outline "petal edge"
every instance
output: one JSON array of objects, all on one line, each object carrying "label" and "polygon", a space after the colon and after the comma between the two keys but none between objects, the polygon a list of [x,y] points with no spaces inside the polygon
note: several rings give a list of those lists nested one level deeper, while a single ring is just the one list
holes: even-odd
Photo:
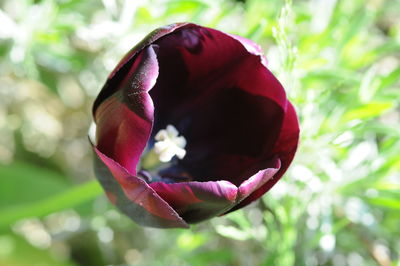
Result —
[{"label": "petal edge", "polygon": [[167,203],[150,187],[142,180],[129,174],[125,169],[116,162],[102,153],[95,147],[93,147],[96,154],[95,159],[95,165],[96,175],[105,190],[107,195],[120,210],[134,221],[140,225],[161,228],[189,228],[188,224],[181,218],[171,206]]},{"label": "petal edge", "polygon": [[171,206],[175,209],[186,222],[190,223],[194,223],[220,215],[236,204],[238,188],[233,184],[228,181],[210,181],[206,182],[185,182],[169,184],[159,182],[151,183],[150,186]]}]

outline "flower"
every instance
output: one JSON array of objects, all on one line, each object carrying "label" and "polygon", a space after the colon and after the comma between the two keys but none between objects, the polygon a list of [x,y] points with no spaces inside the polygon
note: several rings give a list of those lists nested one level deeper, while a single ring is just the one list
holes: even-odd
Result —
[{"label": "flower", "polygon": [[92,140],[95,153],[95,173],[111,202],[139,225],[166,228],[181,227],[227,213],[245,206],[257,199],[270,189],[286,171],[294,156],[298,144],[299,128],[296,112],[286,97],[283,87],[270,71],[258,45],[247,39],[190,23],[179,23],[156,29],[135,46],[119,63],[111,74],[94,103],[93,112],[97,136]]}]

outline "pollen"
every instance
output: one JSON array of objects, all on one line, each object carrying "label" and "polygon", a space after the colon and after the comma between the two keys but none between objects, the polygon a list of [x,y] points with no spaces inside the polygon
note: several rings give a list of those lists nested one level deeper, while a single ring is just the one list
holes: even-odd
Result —
[{"label": "pollen", "polygon": [[158,132],[155,137],[156,142],[154,146],[154,152],[158,155],[161,162],[169,162],[176,155],[179,159],[183,159],[186,154],[186,150],[184,149],[186,145],[186,140],[183,136],[179,136],[178,130],[172,125],[167,125],[166,129],[163,129]]}]

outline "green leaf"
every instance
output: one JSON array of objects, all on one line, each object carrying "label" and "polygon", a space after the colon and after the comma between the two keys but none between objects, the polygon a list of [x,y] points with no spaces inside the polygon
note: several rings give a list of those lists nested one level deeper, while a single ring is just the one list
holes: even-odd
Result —
[{"label": "green leaf", "polygon": [[317,79],[322,81],[327,82],[331,81],[333,84],[338,83],[344,83],[352,85],[357,84],[361,81],[361,77],[360,74],[354,71],[346,70],[338,68],[335,68],[331,69],[319,70],[308,72],[306,76],[304,76],[303,80],[306,81]]},{"label": "green leaf", "polygon": [[368,202],[375,205],[381,206],[392,209],[396,209],[400,210],[400,199],[393,198],[389,198],[378,197],[374,198],[368,199]]},{"label": "green leaf", "polygon": [[37,200],[40,200],[60,192],[70,187],[70,185],[65,181],[65,177],[55,171],[43,169],[35,165],[19,162],[15,162],[9,165],[0,165],[0,209],[7,206],[16,205]]},{"label": "green leaf", "polygon": [[368,12],[356,12],[355,16],[350,20],[352,22],[349,24],[347,24],[346,28],[343,28],[342,34],[343,34],[341,39],[339,43],[339,47],[342,46],[346,45],[350,40],[359,34],[361,30],[359,30],[370,22],[371,16]]},{"label": "green leaf", "polygon": [[90,200],[103,193],[103,190],[97,181],[91,181],[53,196],[34,202],[28,202],[24,204],[0,209],[1,216],[0,217],[0,228],[8,225],[24,218],[37,217],[41,217],[48,214],[70,208],[78,205]]},{"label": "green leaf", "polygon": [[168,6],[168,10],[167,11],[169,15],[177,13],[180,13],[191,12],[197,9],[198,8],[206,6],[206,4],[201,2],[202,1],[189,0],[185,0],[187,1],[170,1]]},{"label": "green leaf", "polygon": [[345,114],[343,119],[346,121],[350,121],[356,119],[367,119],[372,118],[378,116],[382,114],[389,109],[390,109],[394,106],[392,102],[371,102],[360,107],[352,110],[348,112]]},{"label": "green leaf", "polygon": [[247,34],[246,36],[247,38],[256,42],[257,41],[261,38],[265,31],[268,25],[267,21],[264,19],[262,19],[259,23],[254,26]]},{"label": "green leaf", "polygon": [[400,67],[391,72],[391,73],[384,77],[379,81],[381,81],[380,84],[379,89],[383,89],[391,86],[396,82],[400,80]]},{"label": "green leaf", "polygon": [[395,191],[399,191],[400,193],[400,184],[393,183],[387,182],[378,182],[374,187],[381,190]]}]

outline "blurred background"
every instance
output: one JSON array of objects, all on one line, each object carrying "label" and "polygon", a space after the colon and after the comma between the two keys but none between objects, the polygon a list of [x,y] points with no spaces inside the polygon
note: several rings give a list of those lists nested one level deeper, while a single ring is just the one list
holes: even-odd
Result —
[{"label": "blurred background", "polygon": [[[180,0],[18,0],[0,0],[0,265],[11,266],[30,265],[312,265],[400,265],[400,0],[394,0]],[[163,230],[139,227],[117,211],[108,201],[94,178],[92,167],[92,152],[86,135],[91,121],[91,105],[109,73],[124,54],[148,33],[157,27],[179,21],[190,21],[247,37],[260,44],[267,55],[270,69],[283,83],[300,116],[301,128],[301,144],[294,162],[288,172],[278,184],[260,200],[244,209],[194,226],[189,230]]]}]

